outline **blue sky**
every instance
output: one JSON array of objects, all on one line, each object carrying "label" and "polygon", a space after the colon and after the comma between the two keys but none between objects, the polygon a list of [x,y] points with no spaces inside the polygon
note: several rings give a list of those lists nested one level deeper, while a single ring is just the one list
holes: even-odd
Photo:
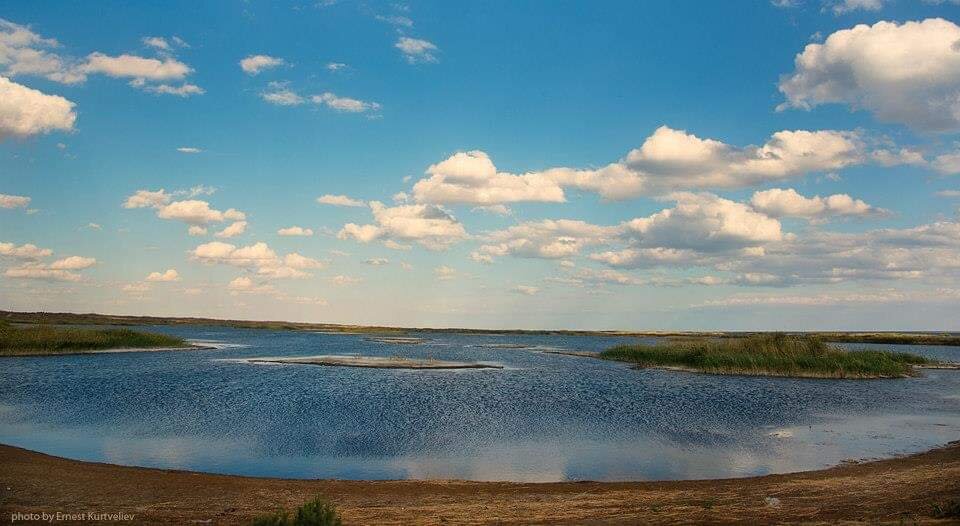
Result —
[{"label": "blue sky", "polygon": [[471,6],[441,2],[361,3],[343,1],[289,3],[253,2],[126,4],[0,2],[0,308],[433,326],[670,329],[960,329],[960,182],[960,50],[960,8],[951,2],[871,0],[744,2],[584,3],[488,2]]}]

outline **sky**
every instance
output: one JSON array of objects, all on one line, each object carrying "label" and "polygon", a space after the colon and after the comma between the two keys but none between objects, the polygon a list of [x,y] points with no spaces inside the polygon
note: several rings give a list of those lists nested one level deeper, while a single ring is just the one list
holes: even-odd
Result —
[{"label": "sky", "polygon": [[718,2],[363,2],[325,0],[297,2],[0,2],[0,309],[441,327],[672,330],[960,330],[960,4],[947,0],[793,0]]}]

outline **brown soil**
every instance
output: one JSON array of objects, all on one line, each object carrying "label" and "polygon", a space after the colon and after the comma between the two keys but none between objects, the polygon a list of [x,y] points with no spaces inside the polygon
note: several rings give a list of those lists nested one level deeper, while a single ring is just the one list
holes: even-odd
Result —
[{"label": "brown soil", "polygon": [[319,494],[337,504],[346,524],[572,524],[731,523],[754,524],[785,523],[957,523],[960,518],[934,518],[934,506],[960,499],[960,441],[946,447],[907,457],[857,464],[848,464],[821,471],[727,480],[619,483],[492,483],[453,481],[358,481],[265,479],[129,467],[67,460],[0,444],[0,521],[10,521],[12,512],[121,512],[133,514],[135,524],[246,524],[254,516],[284,507],[293,508]]}]

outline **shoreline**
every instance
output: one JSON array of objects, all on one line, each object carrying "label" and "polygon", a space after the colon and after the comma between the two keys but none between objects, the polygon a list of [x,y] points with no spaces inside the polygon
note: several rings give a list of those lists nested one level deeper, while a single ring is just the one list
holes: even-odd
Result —
[{"label": "shoreline", "polygon": [[441,480],[352,481],[261,478],[115,465],[71,460],[0,444],[0,485],[5,491],[0,506],[0,516],[7,518],[11,513],[106,509],[133,514],[137,524],[200,523],[241,523],[281,507],[293,507],[320,494],[336,504],[346,524],[583,524],[702,522],[824,522],[847,521],[855,523],[898,522],[938,522],[934,509],[960,497],[960,441],[922,453],[876,461],[843,464],[822,470],[731,479],[633,482],[590,482],[526,483]]},{"label": "shoreline", "polygon": [[[117,326],[140,325],[194,325],[271,330],[288,330],[324,333],[328,334],[402,336],[409,333],[484,335],[550,335],[616,337],[699,337],[719,338],[741,337],[772,332],[753,330],[733,331],[689,330],[603,330],[569,329],[506,329],[439,327],[406,327],[379,325],[360,325],[308,322],[293,322],[278,320],[239,320],[193,317],[176,317],[115,315],[92,313],[0,311],[0,319],[13,323],[46,323],[60,325],[110,325]],[[852,331],[822,330],[812,331],[782,330],[787,334],[803,334],[822,337],[825,341],[836,343],[859,343],[946,346],[960,346],[960,333],[943,330],[915,331],[892,331],[860,330]]]},{"label": "shoreline", "polygon": [[180,347],[143,347],[100,349],[73,350],[62,352],[33,352],[13,354],[0,354],[0,359],[5,358],[32,357],[48,357],[67,356],[91,354],[108,354],[131,353],[152,352],[185,351],[216,350],[217,347],[206,345],[188,345]]}]

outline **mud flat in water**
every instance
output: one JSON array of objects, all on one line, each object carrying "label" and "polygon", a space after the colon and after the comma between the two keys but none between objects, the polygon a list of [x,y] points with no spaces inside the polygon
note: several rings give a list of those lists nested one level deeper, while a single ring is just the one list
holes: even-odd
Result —
[{"label": "mud flat in water", "polygon": [[426,340],[422,338],[412,337],[395,337],[389,336],[387,337],[372,337],[364,338],[365,341],[398,345],[418,345],[424,343]]},{"label": "mud flat in water", "polygon": [[316,356],[289,358],[251,358],[243,361],[251,363],[293,364],[326,366],[349,367],[399,369],[474,369],[489,368],[502,369],[501,365],[490,364],[486,363],[447,361],[430,359],[415,359],[399,357],[376,357],[325,355],[323,356]]}]

